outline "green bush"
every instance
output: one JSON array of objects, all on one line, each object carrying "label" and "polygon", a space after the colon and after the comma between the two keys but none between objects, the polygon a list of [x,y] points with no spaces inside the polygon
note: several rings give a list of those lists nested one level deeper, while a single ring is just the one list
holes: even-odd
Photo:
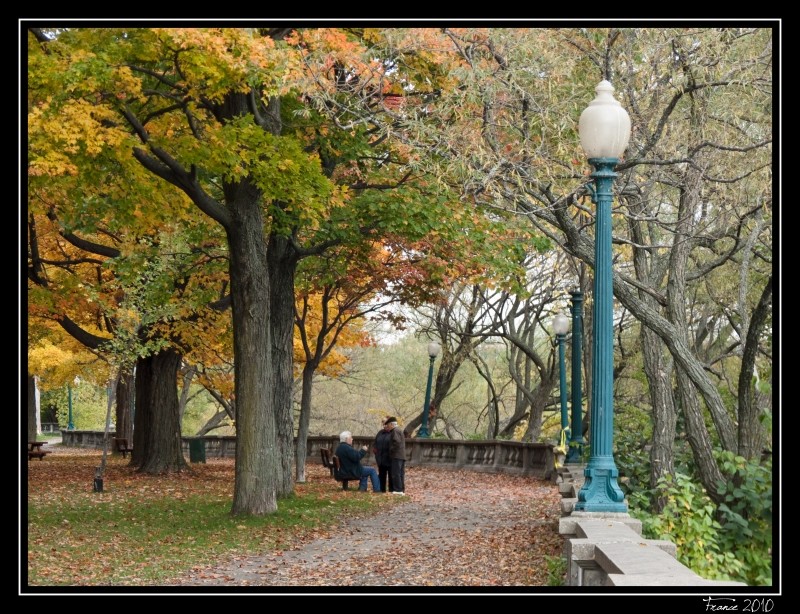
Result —
[{"label": "green bush", "polygon": [[739,580],[745,573],[744,564],[733,550],[727,547],[722,538],[722,527],[716,518],[716,507],[700,484],[685,474],[677,473],[673,476],[667,476],[659,481],[658,490],[667,502],[661,514],[656,516],[642,509],[631,509],[632,514],[642,520],[644,536],[652,538],[669,540],[676,544],[678,551],[678,560],[704,578],[720,580]]},{"label": "green bush", "polygon": [[737,559],[743,563],[744,571],[741,579],[751,585],[772,585],[772,463],[770,459],[763,465],[753,460],[749,461],[726,451],[717,453],[717,461],[727,480],[718,487],[725,500],[718,506],[718,515],[722,528],[719,540],[721,548],[735,553]]}]

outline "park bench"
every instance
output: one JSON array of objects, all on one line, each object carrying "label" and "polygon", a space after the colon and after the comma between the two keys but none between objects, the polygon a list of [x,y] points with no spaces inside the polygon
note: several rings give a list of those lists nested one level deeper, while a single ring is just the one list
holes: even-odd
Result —
[{"label": "park bench", "polygon": [[126,458],[127,453],[132,452],[134,447],[128,445],[128,440],[125,438],[114,438],[115,445],[118,452],[122,453],[123,458]]},{"label": "park bench", "polygon": [[42,446],[47,442],[38,442],[34,441],[32,442],[28,442],[29,446],[27,452],[29,461],[35,458],[39,458],[40,461],[50,452],[41,450],[41,446]]},{"label": "park bench", "polygon": [[342,483],[342,490],[349,490],[349,481],[360,480],[360,478],[352,476],[343,476],[341,473],[341,467],[339,458],[335,454],[331,454],[331,450],[328,448],[320,448],[320,453],[323,466],[330,470],[331,477]]},{"label": "park bench", "polygon": [[329,448],[321,447],[320,452],[322,464],[325,468],[329,469],[331,477],[334,477],[334,466],[331,457],[331,451]]}]

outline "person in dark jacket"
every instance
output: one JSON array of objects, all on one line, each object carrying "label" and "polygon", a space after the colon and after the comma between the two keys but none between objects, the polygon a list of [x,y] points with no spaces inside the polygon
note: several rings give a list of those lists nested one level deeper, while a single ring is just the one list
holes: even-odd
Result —
[{"label": "person in dark jacket", "polygon": [[391,436],[391,428],[386,418],[382,422],[383,427],[377,434],[373,446],[373,450],[378,468],[379,478],[382,492],[392,491],[391,464],[390,450]]},{"label": "person in dark jacket", "polygon": [[386,421],[390,428],[391,439],[390,444],[391,473],[392,485],[391,493],[399,495],[404,495],[405,484],[404,483],[404,469],[406,456],[405,449],[405,437],[403,431],[398,428],[397,418],[389,416]]},{"label": "person in dark jacket", "polygon": [[366,454],[368,449],[365,445],[358,451],[353,448],[352,443],[352,435],[350,431],[345,431],[340,434],[340,443],[336,449],[335,454],[339,458],[341,469],[341,474],[345,476],[351,476],[355,479],[359,479],[359,490],[366,493],[368,480],[371,480],[373,492],[380,492],[380,483],[378,478],[378,474],[374,467],[365,467],[361,465],[361,460]]}]

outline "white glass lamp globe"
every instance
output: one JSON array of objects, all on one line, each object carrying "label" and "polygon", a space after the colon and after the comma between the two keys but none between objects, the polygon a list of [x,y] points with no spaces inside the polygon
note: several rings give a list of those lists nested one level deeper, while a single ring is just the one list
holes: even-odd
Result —
[{"label": "white glass lamp globe", "polygon": [[553,325],[552,323],[553,330],[556,334],[561,335],[566,334],[569,328],[569,319],[563,313],[559,313],[553,320]]},{"label": "white glass lamp globe", "polygon": [[595,87],[596,97],[582,113],[579,122],[579,130],[581,145],[589,159],[596,158],[620,158],[627,146],[629,141],[631,126],[629,115],[621,105],[613,96],[614,88],[607,80],[603,80]]}]

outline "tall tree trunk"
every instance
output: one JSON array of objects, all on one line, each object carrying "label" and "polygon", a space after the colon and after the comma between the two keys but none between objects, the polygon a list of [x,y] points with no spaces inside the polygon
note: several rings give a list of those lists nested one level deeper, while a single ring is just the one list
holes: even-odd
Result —
[{"label": "tall tree trunk", "polygon": [[772,296],[772,277],[770,277],[762,292],[760,299],[752,314],[747,332],[738,384],[738,449],[741,456],[749,459],[756,458],[760,455],[764,442],[764,433],[758,418],[762,410],[754,401],[752,387],[753,373],[760,336],[769,314]]},{"label": "tall tree trunk", "polygon": [[132,462],[140,472],[151,474],[160,474],[176,472],[186,469],[187,465],[182,453],[180,426],[178,416],[177,375],[181,360],[181,356],[176,350],[169,348],[150,356],[138,359],[136,370],[136,404],[134,436],[134,450]]},{"label": "tall tree trunk", "polygon": [[[120,111],[148,149],[135,147],[132,154],[145,168],[184,191],[201,211],[219,223],[225,229],[230,253],[229,263],[234,341],[234,348],[237,445],[232,513],[258,515],[275,512],[277,508],[276,487],[282,482],[280,452],[277,441],[275,409],[273,405],[274,389],[279,383],[273,370],[270,280],[265,235],[265,221],[262,208],[264,194],[248,177],[233,183],[226,181],[222,183],[224,205],[205,192],[197,177],[197,169],[193,166],[187,169],[165,151],[153,145],[145,128],[129,108]],[[281,133],[280,98],[270,97],[263,113],[259,111],[261,92],[237,92],[227,94],[222,102],[211,109],[217,119],[223,121],[249,116],[262,128],[275,136]],[[284,33],[283,29],[274,31],[277,37]]]},{"label": "tall tree trunk", "polygon": [[[675,409],[671,384],[672,366],[662,350],[663,344],[656,334],[642,325],[640,332],[642,346],[644,369],[647,378],[652,411],[653,430],[650,457],[650,484],[654,489],[660,478],[674,474],[674,443],[676,431],[677,413]],[[657,512],[662,509],[666,502],[660,498],[657,502]]]},{"label": "tall tree trunk", "polygon": [[[132,412],[135,395],[134,377],[132,369],[120,373],[120,376],[117,382],[116,395],[116,411],[115,415],[116,437],[128,439],[126,440],[135,446],[133,439],[133,427]],[[116,448],[114,445],[111,452],[116,453]]]},{"label": "tall tree trunk", "polygon": [[276,490],[281,472],[280,450],[277,441],[274,391],[278,383],[272,360],[273,345],[270,317],[270,278],[267,262],[267,246],[264,239],[264,221],[260,203],[260,193],[255,187],[244,181],[234,186],[226,185],[226,198],[232,218],[227,234],[230,251],[230,270],[234,343],[235,393],[237,408],[236,430],[237,434],[233,514],[263,515],[277,510]]},{"label": "tall tree trunk", "polygon": [[540,374],[541,378],[539,385],[534,392],[532,398],[530,419],[523,440],[530,442],[536,442],[540,438],[544,411],[549,403],[556,380],[556,372],[553,367],[550,370]]},{"label": "tall tree trunk", "polygon": [[[510,345],[508,366],[509,372],[515,384],[515,398],[514,413],[500,433],[504,437],[510,437],[514,432],[518,424],[525,418],[530,418],[530,410],[532,402],[532,371],[534,364],[532,360],[515,345]],[[532,327],[530,327],[526,343],[530,348],[532,345]]]},{"label": "tall tree trunk", "polygon": [[[688,332],[691,326],[687,319],[686,280],[687,265],[693,244],[692,234],[702,189],[702,170],[699,166],[699,159],[697,164],[687,166],[681,185],[673,243],[670,251],[666,297],[668,317],[675,326],[677,335],[684,344],[689,345]],[[718,491],[717,481],[723,477],[712,455],[713,447],[693,383],[684,365],[676,364],[677,385],[682,411],[685,418],[687,433],[701,481],[713,499]],[[732,427],[725,424],[724,415],[717,408],[709,407],[723,447],[729,449],[736,444]],[[690,124],[697,125],[698,110],[693,98]],[[699,138],[699,134],[692,139]]]},{"label": "tall tree trunk", "polygon": [[278,497],[292,495],[294,488],[292,464],[295,457],[293,408],[293,390],[294,386],[293,367],[293,344],[295,313],[295,276],[298,259],[295,252],[287,238],[273,234],[269,238],[267,262],[270,278],[270,321],[272,340],[272,358],[274,383],[273,402],[281,470],[277,477],[276,488]]},{"label": "tall tree trunk", "polygon": [[37,422],[37,418],[36,387],[35,376],[28,374],[27,391],[27,403],[28,407],[27,414],[27,433],[28,441],[35,441],[38,435]]},{"label": "tall tree trunk", "polygon": [[179,399],[179,423],[182,425],[183,418],[188,401],[190,396],[191,384],[197,369],[196,366],[190,366],[186,365],[182,376],[181,391]]},{"label": "tall tree trunk", "polygon": [[[673,369],[672,365],[663,352],[663,344],[658,336],[646,326],[640,325],[640,333],[644,370],[647,378],[652,411],[653,430],[650,457],[650,486],[654,489],[662,477],[674,474],[674,443],[677,419],[671,385]],[[642,224],[638,217],[630,217],[629,224],[635,247],[633,251],[634,266],[637,279],[654,287],[663,276],[663,272],[654,257],[639,246],[646,244]],[[639,298],[654,309],[659,309],[655,298],[643,291],[639,291]],[[660,512],[667,503],[666,497],[656,497],[654,510]]]},{"label": "tall tree trunk", "polygon": [[296,481],[299,483],[305,483],[305,465],[307,450],[307,438],[309,430],[310,420],[314,373],[318,365],[311,362],[307,362],[303,369],[302,378],[302,384],[301,405],[297,438],[296,449],[295,469]]}]

